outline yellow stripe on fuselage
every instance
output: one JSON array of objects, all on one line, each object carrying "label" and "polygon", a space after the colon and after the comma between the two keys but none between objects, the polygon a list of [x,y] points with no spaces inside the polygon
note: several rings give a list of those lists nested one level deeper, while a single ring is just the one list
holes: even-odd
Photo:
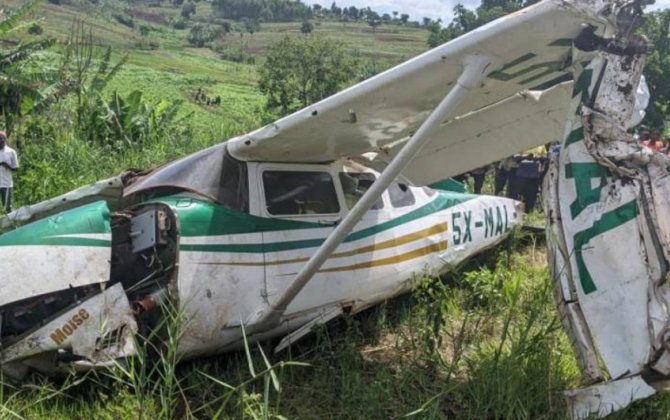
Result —
[{"label": "yellow stripe on fuselage", "polygon": [[[448,223],[441,223],[431,227],[392,239],[355,249],[351,251],[336,253],[332,254],[330,258],[341,258],[350,257],[366,253],[393,248],[448,231]],[[308,262],[308,257],[280,260],[262,262],[198,262],[198,264],[209,265],[251,266],[264,266],[279,265]],[[444,249],[446,249],[447,241],[444,242]],[[413,252],[421,251],[426,248],[422,248]],[[372,261],[361,264],[369,264],[374,262]],[[397,256],[392,258],[401,257]]]},{"label": "yellow stripe on fuselage", "polygon": [[446,240],[407,253],[380,259],[341,267],[337,267],[319,270],[319,273],[350,271],[360,269],[379,267],[381,266],[395,264],[407,261],[437,252],[446,250],[448,245]]}]

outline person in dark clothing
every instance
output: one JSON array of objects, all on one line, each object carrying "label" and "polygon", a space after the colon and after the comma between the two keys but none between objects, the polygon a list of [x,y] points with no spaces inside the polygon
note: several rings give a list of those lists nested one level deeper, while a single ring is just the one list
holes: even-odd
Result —
[{"label": "person in dark clothing", "polygon": [[[509,180],[510,184],[515,171],[518,166],[515,156],[511,156],[506,158],[500,162],[496,169],[495,178],[494,194],[499,195],[502,193]],[[508,189],[509,192],[509,186]]]},{"label": "person in dark clothing", "polygon": [[484,166],[476,169],[470,172],[470,174],[473,178],[474,182],[474,194],[480,194],[485,180],[487,169],[488,171],[488,166]]},{"label": "person in dark clothing", "polygon": [[533,210],[536,202],[543,172],[544,158],[539,157],[537,158],[530,154],[519,162],[519,166],[516,172],[515,178],[517,183],[518,193],[522,198],[526,206],[526,212],[529,213]]}]

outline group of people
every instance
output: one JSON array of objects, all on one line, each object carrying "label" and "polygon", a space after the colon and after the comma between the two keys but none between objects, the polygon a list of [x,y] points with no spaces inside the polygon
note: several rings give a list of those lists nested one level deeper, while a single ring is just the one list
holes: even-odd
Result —
[{"label": "group of people", "polygon": [[[454,178],[462,183],[470,176],[473,180],[473,190],[474,194],[480,194],[487,174],[491,169],[495,169],[494,191],[495,195],[503,195],[507,197],[523,201],[527,212],[531,212],[536,204],[542,180],[548,168],[547,149],[543,148],[511,156],[491,165],[478,168],[466,174]],[[549,153],[558,153],[557,146],[548,147]]]},{"label": "group of people", "polygon": [[660,131],[657,129],[650,130],[642,129],[638,134],[638,141],[645,147],[654,151],[662,153],[670,156],[670,144],[669,139],[663,140],[660,135]]}]

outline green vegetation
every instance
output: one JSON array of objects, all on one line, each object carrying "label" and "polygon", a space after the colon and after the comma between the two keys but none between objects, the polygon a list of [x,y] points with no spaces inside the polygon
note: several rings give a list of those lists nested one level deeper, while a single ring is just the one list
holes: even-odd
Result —
[{"label": "green vegetation", "polygon": [[[52,0],[36,9],[34,4],[20,8],[21,0],[7,0],[13,11],[0,18],[1,52],[18,58],[0,68],[2,128],[12,128],[10,143],[19,149],[22,165],[17,182],[17,204],[33,203],[130,168],[149,168],[258,127],[276,112],[287,112],[423,52],[429,42],[448,39],[522,5],[486,2],[474,12],[457,6],[457,20],[442,29],[432,21],[410,22],[407,14],[380,15],[368,8],[321,7],[280,9],[287,2],[248,0],[244,4],[264,6],[239,15],[227,11],[232,1],[198,2],[119,2],[112,0]],[[407,415],[418,418],[563,418],[567,414],[560,392],[579,384],[579,374],[567,339],[554,312],[544,246],[538,237],[514,237],[506,245],[441,279],[417,278],[412,295],[328,326],[283,354],[271,358],[272,347],[246,346],[246,351],[177,365],[173,343],[179,335],[178,316],[173,310],[164,352],[139,357],[102,372],[53,380],[35,377],[25,383],[0,385],[0,415],[4,418],[315,418],[395,418]],[[339,76],[318,74],[332,85],[312,92],[313,81],[284,91],[301,93],[285,100],[280,93],[268,103],[261,80],[265,72],[282,69],[271,53],[284,47],[311,48],[315,41],[361,65]],[[650,58],[649,82],[653,90],[664,93],[668,12],[654,14],[647,27],[661,51]],[[617,416],[624,418],[668,417],[670,397],[661,395],[637,404]],[[668,94],[659,94],[654,100],[654,121],[664,120]],[[301,81],[274,75],[273,80]]]},{"label": "green vegetation", "polygon": [[654,50],[649,56],[644,73],[652,95],[645,119],[642,123],[652,128],[658,128],[662,131],[668,128],[668,113],[670,109],[670,83],[668,70],[670,63],[670,8],[649,15],[643,28],[644,32],[654,45]]},{"label": "green vegetation", "polygon": [[260,71],[259,89],[267,96],[267,107],[272,110],[277,109],[283,114],[288,114],[327,97],[339,91],[347,81],[353,80],[357,73],[357,63],[351,59],[344,49],[331,40],[319,38],[295,38],[285,37],[270,48],[265,62]]},{"label": "green vegetation", "polygon": [[[20,119],[15,112],[4,113],[7,128],[16,121],[16,129],[10,134],[10,144],[18,148],[23,168],[17,176],[16,204],[35,202],[103,177],[115,175],[128,168],[148,168],[256,128],[274,117],[266,114],[266,100],[258,86],[260,68],[271,45],[283,37],[304,38],[302,20],[289,22],[264,22],[260,28],[251,20],[233,21],[221,18],[210,3],[196,3],[129,3],[112,0],[72,0],[64,2],[42,4],[38,9],[24,8],[23,15],[32,10],[32,22],[27,20],[3,37],[11,44],[53,46],[49,50],[33,52],[22,59],[21,70],[28,81],[40,80],[39,84],[25,83],[37,92],[33,99],[25,95]],[[393,25],[380,27],[374,35],[365,22],[345,22],[317,16],[313,21],[312,36],[325,39],[352,55],[361,65],[361,71],[350,75],[349,84],[376,73],[426,50],[426,31],[407,26]],[[123,106],[143,110],[143,118],[122,120]],[[8,0],[7,6],[16,11],[24,3],[20,0]],[[171,117],[168,125],[158,116]],[[176,29],[175,22],[183,22],[183,29]],[[26,112],[34,106],[36,113]],[[99,148],[106,143],[111,149]],[[132,124],[133,134],[127,133]]]}]

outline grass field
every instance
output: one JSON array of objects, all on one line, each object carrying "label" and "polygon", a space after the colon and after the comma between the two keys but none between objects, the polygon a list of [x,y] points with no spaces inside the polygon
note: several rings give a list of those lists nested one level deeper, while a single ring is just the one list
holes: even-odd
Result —
[{"label": "grass field", "polygon": [[[322,328],[286,352],[271,357],[274,342],[249,346],[248,351],[178,364],[169,352],[157,361],[140,357],[107,371],[54,379],[35,376],[20,384],[5,382],[0,387],[0,418],[53,419],[293,418],[306,419],[385,419],[389,418],[452,419],[559,419],[568,416],[561,392],[579,385],[580,375],[572,352],[554,309],[543,238],[518,232],[508,242],[440,279],[417,276],[412,294],[352,317],[346,317]],[[149,102],[181,101],[180,126],[160,139],[115,147],[96,145],[72,135],[72,102],[63,101],[49,110],[48,124],[34,123],[20,128],[24,138],[20,152],[23,167],[17,181],[17,204],[33,203],[130,168],[146,168],[172,160],[263,125],[265,101],[257,86],[257,70],[270,44],[283,36],[300,36],[300,22],[262,24],[260,31],[252,35],[235,31],[215,41],[222,48],[242,48],[256,59],[254,65],[227,61],[210,48],[192,48],[186,41],[188,30],[175,30],[168,24],[181,10],[170,6],[133,5],[134,30],[114,19],[127,5],[114,1],[64,0],[62,5],[43,4],[35,16],[45,33],[62,41],[52,50],[38,55],[41,65],[55,64],[75,22],[84,21],[99,47],[112,46],[115,62],[127,55],[127,62],[106,87],[103,96],[116,91],[125,96],[138,89]],[[366,24],[315,20],[314,35],[336,39],[376,73],[426,50],[427,30],[388,24],[373,30]],[[611,417],[622,419],[670,418],[670,396],[658,395]],[[209,3],[200,1],[192,21],[216,23]],[[211,97],[221,96],[221,105],[207,105],[194,99],[199,90]],[[34,39],[22,28],[10,36],[9,43]],[[149,25],[149,34],[141,35],[139,25]],[[4,0],[8,6],[19,6],[20,0]],[[544,220],[542,215],[534,212],[532,222]]]},{"label": "grass field", "polygon": [[[167,5],[156,7],[141,5],[134,6],[129,13],[135,17],[135,28],[129,28],[116,21],[113,16],[123,10],[119,2],[101,1],[96,5],[84,0],[72,0],[61,5],[44,4],[34,16],[44,29],[44,34],[64,42],[68,37],[75,22],[81,21],[90,29],[96,43],[102,46],[111,46],[118,56],[128,54],[128,63],[108,89],[124,92],[140,88],[148,98],[168,98],[185,100],[184,112],[192,113],[195,127],[209,130],[213,127],[232,126],[240,129],[232,131],[245,132],[262,124],[257,116],[265,101],[257,87],[257,69],[270,44],[284,36],[305,36],[300,33],[300,22],[277,23],[262,23],[260,31],[252,34],[234,31],[214,41],[222,48],[243,48],[258,60],[255,65],[238,63],[222,60],[217,53],[208,48],[192,48],[186,40],[188,29],[176,30],[169,25],[170,19],[179,15],[180,9]],[[394,25],[383,25],[374,32],[366,23],[350,23],[316,20],[313,36],[321,36],[336,40],[378,72],[404,61],[426,50],[428,32],[423,29]],[[193,103],[193,94],[201,87],[210,97],[221,96],[221,107],[205,106]],[[190,19],[195,22],[209,22],[215,17],[210,3],[198,1],[196,15]],[[147,36],[141,35],[138,28],[142,23],[152,28]],[[18,39],[27,40],[31,37],[23,30],[12,35]],[[20,0],[8,0],[8,6],[20,5]],[[213,135],[218,136],[224,134],[221,129],[215,129]],[[159,47],[152,49],[147,46],[152,41]]]}]

